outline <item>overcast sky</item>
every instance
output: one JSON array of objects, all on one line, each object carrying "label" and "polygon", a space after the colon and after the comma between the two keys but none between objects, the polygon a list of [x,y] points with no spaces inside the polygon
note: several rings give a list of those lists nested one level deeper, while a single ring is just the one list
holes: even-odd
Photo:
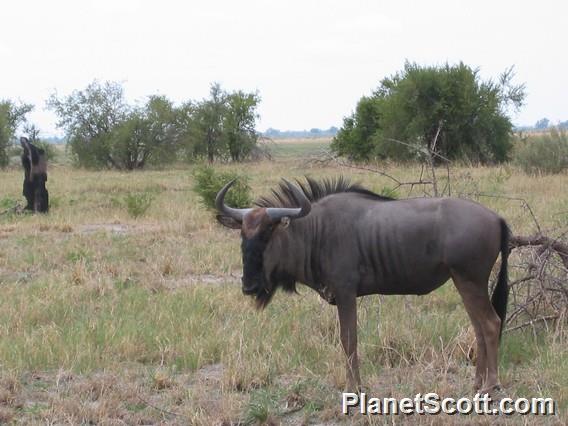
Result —
[{"label": "overcast sky", "polygon": [[0,11],[0,97],[32,103],[37,107],[30,118],[46,136],[55,132],[55,117],[45,110],[45,101],[52,91],[64,96],[85,87],[95,79],[122,82],[130,102],[142,101],[150,94],[162,94],[177,102],[207,97],[211,82],[220,82],[225,90],[258,91],[261,97],[259,131],[271,127],[283,130],[340,127],[343,117],[352,112],[358,99],[378,86],[380,80],[400,70],[406,60],[424,65],[463,62],[479,69],[484,78],[495,78],[512,64],[516,70],[516,83],[525,83],[527,91],[526,105],[513,118],[514,124],[533,124],[544,116],[555,122],[568,120],[568,1],[485,1],[412,1],[208,0],[204,1],[142,0],[19,0],[3,2]]}]

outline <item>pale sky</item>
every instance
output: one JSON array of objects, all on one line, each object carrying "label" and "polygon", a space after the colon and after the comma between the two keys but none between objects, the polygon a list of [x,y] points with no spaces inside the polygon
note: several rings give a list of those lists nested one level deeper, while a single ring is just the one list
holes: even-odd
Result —
[{"label": "pale sky", "polygon": [[271,127],[282,130],[339,127],[343,118],[351,113],[360,97],[371,93],[382,79],[402,69],[406,60],[424,65],[464,62],[479,69],[484,78],[495,78],[512,64],[516,70],[516,83],[526,83],[526,105],[512,118],[516,125],[531,125],[545,116],[553,122],[568,120],[568,4],[567,0],[513,1],[485,0],[409,1],[213,0],[199,1],[155,0],[16,0],[3,2],[0,11],[0,99],[19,100],[35,104],[35,111],[29,117],[46,136],[55,133],[55,117],[45,110],[45,100],[54,90],[61,96],[86,87],[94,79],[122,82],[129,102],[143,101],[150,94],[162,94],[176,102],[206,98],[211,82],[219,82],[225,90],[258,91],[262,99],[259,109],[258,131]]}]

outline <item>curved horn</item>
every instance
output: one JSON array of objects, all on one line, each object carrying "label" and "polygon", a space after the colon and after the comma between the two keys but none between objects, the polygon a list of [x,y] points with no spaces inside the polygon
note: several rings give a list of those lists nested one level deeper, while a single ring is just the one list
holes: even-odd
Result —
[{"label": "curved horn", "polygon": [[303,217],[309,214],[311,210],[311,204],[309,200],[304,193],[295,186],[285,179],[283,179],[288,188],[292,193],[294,197],[300,204],[300,208],[267,208],[267,213],[273,222],[277,222],[284,217],[288,217],[291,219],[295,219]]},{"label": "curved horn", "polygon": [[224,203],[224,199],[226,194],[231,186],[235,183],[236,179],[233,179],[224,186],[218,193],[215,200],[215,205],[218,211],[223,214],[232,218],[239,222],[242,222],[243,218],[248,212],[252,210],[251,208],[247,209],[238,209],[229,207]]}]

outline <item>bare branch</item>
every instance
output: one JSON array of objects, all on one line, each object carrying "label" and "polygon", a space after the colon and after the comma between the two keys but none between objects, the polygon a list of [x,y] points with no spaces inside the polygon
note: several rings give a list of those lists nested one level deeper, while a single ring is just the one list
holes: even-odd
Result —
[{"label": "bare branch", "polygon": [[504,330],[504,332],[508,332],[523,328],[529,326],[531,326],[539,322],[544,321],[544,322],[556,319],[560,318],[559,317],[559,315],[547,315],[549,316],[541,317],[528,321],[517,326],[508,328]]},{"label": "bare branch", "polygon": [[136,395],[139,400],[145,405],[154,409],[164,414],[171,416],[184,418],[184,419],[188,420],[190,419],[186,416],[179,413],[173,412],[160,407],[153,404],[148,401],[140,396],[141,395]]},{"label": "bare branch", "polygon": [[485,197],[502,199],[516,201],[520,201],[523,205],[529,212],[531,216],[539,234],[543,233],[542,232],[540,225],[532,209],[529,204],[524,198],[516,197],[512,197],[504,195],[496,194],[490,194],[473,192],[465,194],[465,193],[458,194],[462,196],[473,197],[471,196],[478,197]]},{"label": "bare branch", "polygon": [[568,245],[557,240],[540,234],[536,234],[531,236],[513,236],[510,240],[510,247],[515,248],[527,246],[540,246],[545,248],[549,248],[555,251],[561,258],[565,268],[568,269]]},{"label": "bare branch", "polygon": [[434,154],[436,154],[436,146],[437,142],[442,126],[443,122],[440,121],[434,138],[432,144],[428,147],[429,153],[428,159],[430,163],[431,170],[432,176],[432,184],[435,197],[438,197],[438,189],[437,180],[435,172],[435,167]]},{"label": "bare branch", "polygon": [[433,181],[424,181],[421,176],[418,181],[402,181],[384,171],[374,168],[360,165],[340,159],[339,157],[325,151],[319,158],[313,158],[308,160],[308,162],[303,165],[315,164],[328,166],[331,162],[339,166],[353,169],[367,171],[390,179],[395,185],[392,189],[395,190],[403,186],[411,186],[411,191],[414,185],[431,185]]}]

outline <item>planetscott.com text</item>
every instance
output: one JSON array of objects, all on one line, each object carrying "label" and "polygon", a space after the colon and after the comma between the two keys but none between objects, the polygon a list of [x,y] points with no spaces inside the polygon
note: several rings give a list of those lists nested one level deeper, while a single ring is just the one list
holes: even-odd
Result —
[{"label": "planetscott.com text", "polygon": [[381,398],[369,396],[365,393],[343,393],[342,400],[342,412],[346,414],[356,412],[366,415],[419,414],[427,414],[431,415],[442,414],[458,414],[505,415],[515,414],[530,415],[555,415],[556,405],[552,398],[503,398],[495,402],[488,394],[477,394],[472,398],[465,397],[457,398],[446,397],[442,398],[436,393],[417,394],[412,398]]}]

